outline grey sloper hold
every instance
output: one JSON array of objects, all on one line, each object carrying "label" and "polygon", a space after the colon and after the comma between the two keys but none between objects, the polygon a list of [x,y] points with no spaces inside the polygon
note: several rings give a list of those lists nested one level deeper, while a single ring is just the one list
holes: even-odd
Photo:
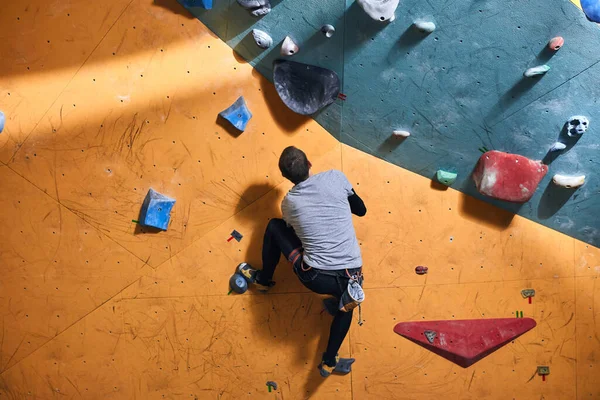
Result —
[{"label": "grey sloper hold", "polygon": [[328,24],[321,26],[321,31],[325,37],[330,38],[334,35],[335,31],[335,27],[332,25]]},{"label": "grey sloper hold", "polygon": [[252,32],[253,37],[256,43],[260,48],[265,49],[269,48],[273,43],[273,40],[269,34],[261,30],[257,29],[253,29]]},{"label": "grey sloper hold", "polygon": [[274,63],[273,81],[278,94],[286,106],[296,113],[303,115],[309,115],[313,114],[334,102],[340,91],[340,81],[338,76],[334,71],[324,68],[286,60],[276,60]]},{"label": "grey sloper hold", "polygon": [[283,42],[280,50],[280,54],[284,56],[291,56],[299,52],[299,48],[297,44],[295,43],[293,39],[288,36],[286,36]]},{"label": "grey sloper hold", "polygon": [[244,8],[250,11],[251,15],[257,17],[262,16],[268,14],[271,10],[271,5],[269,0],[237,0],[238,4]]},{"label": "grey sloper hold", "polygon": [[395,18],[395,11],[399,4],[399,0],[356,0],[357,2],[362,8],[372,19],[380,21],[388,21],[392,22]]}]

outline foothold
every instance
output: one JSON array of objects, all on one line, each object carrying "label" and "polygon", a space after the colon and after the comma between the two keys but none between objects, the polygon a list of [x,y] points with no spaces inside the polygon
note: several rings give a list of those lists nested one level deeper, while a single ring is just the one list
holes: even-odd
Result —
[{"label": "foothold", "polygon": [[263,16],[267,14],[271,11],[271,5],[269,0],[237,0],[238,4],[244,8],[250,11],[251,15],[258,17]]},{"label": "foothold", "polygon": [[552,146],[549,151],[551,152],[555,152],[564,150],[566,148],[566,144],[565,144],[561,142],[555,142]]},{"label": "foothold", "polygon": [[428,267],[424,266],[417,266],[415,269],[416,274],[421,275],[427,274],[428,270]]},{"label": "foothold", "polygon": [[419,30],[426,33],[431,33],[436,30],[436,26],[434,22],[421,20],[418,20],[414,22],[414,26]]},{"label": "foothold", "polygon": [[243,237],[244,236],[235,230],[234,229],[231,233],[230,237],[228,240],[228,242],[234,239],[238,242],[240,242],[242,239]]},{"label": "foothold", "polygon": [[1,110],[0,113],[0,132],[1,134],[3,130],[5,125],[5,115]]},{"label": "foothold", "polygon": [[265,49],[269,48],[272,44],[273,40],[269,34],[261,30],[257,29],[253,29],[252,32],[253,38],[259,48]]},{"label": "foothold", "polygon": [[188,8],[200,6],[208,10],[212,9],[213,5],[213,0],[184,0],[183,5]]},{"label": "foothold", "polygon": [[577,176],[569,176],[557,174],[553,178],[553,182],[557,185],[568,189],[581,187],[585,182],[585,175]]},{"label": "foothold", "polygon": [[393,134],[395,137],[400,137],[405,138],[410,136],[410,132],[402,130],[395,130],[394,129]]},{"label": "foothold", "polygon": [[550,370],[549,366],[538,366],[537,369],[537,374],[541,376],[548,375],[550,374]]},{"label": "foothold", "polygon": [[524,203],[531,199],[540,182],[548,171],[548,166],[539,161],[531,160],[523,156],[493,150],[483,154],[480,158],[473,174],[473,178],[480,193],[497,199],[519,203]]},{"label": "foothold", "polygon": [[533,77],[543,75],[547,73],[550,69],[551,68],[547,65],[541,65],[531,68],[527,69],[524,73],[525,78],[526,77]]},{"label": "foothold", "polygon": [[580,0],[581,6],[586,16],[589,20],[593,22],[600,23],[600,0]]},{"label": "foothold", "polygon": [[457,177],[457,173],[450,172],[442,170],[438,170],[436,173],[436,177],[439,182],[447,186],[450,186],[456,181]]},{"label": "foothold", "polygon": [[228,121],[237,129],[243,132],[252,116],[251,112],[247,107],[243,96],[241,96],[228,108],[220,113],[219,112],[219,117],[220,116]]},{"label": "foothold", "polygon": [[310,115],[322,109],[336,100],[340,91],[340,80],[337,74],[331,70],[315,66],[284,60],[276,60],[274,63],[273,76],[273,81],[278,94],[284,103],[293,111],[302,115]]},{"label": "foothold", "polygon": [[299,52],[299,48],[295,42],[288,36],[286,36],[282,44],[280,53],[284,56],[291,56]]},{"label": "foothold", "polygon": [[356,0],[363,10],[373,19],[379,21],[388,21],[392,22],[395,18],[395,11],[399,4],[399,0]]},{"label": "foothold", "polygon": [[548,48],[553,51],[558,51],[564,44],[564,38],[560,36],[558,36],[551,39],[548,44]]},{"label": "foothold", "polygon": [[239,294],[241,294],[245,293],[248,289],[248,283],[244,277],[244,276],[241,275],[237,273],[232,275],[229,282],[230,286],[231,289],[235,292]]},{"label": "foothold", "polygon": [[278,390],[278,386],[276,382],[272,381],[267,381],[267,384],[266,382],[267,387],[272,388],[274,390]]},{"label": "foothold", "polygon": [[572,137],[579,135],[581,135],[586,132],[589,127],[589,121],[587,117],[577,115],[579,116],[572,116],[567,122],[567,134]]},{"label": "foothold", "polygon": [[[519,319],[509,318],[458,320],[402,322],[394,326],[394,331],[405,338],[464,368],[468,367],[497,350],[536,326],[536,322],[530,318]],[[433,335],[425,336],[427,331],[436,333],[435,337],[430,340]]]},{"label": "foothold", "polygon": [[425,330],[424,332],[424,336],[426,337],[429,342],[429,343],[433,344],[435,339],[437,335],[437,332],[430,330]]},{"label": "foothold", "polygon": [[170,220],[170,213],[175,203],[175,199],[170,198],[159,193],[150,188],[143,203],[140,215],[140,224],[146,226],[157,228],[166,231]]},{"label": "foothold", "polygon": [[329,24],[328,24],[321,26],[321,31],[325,37],[330,38],[334,35],[335,31],[335,27]]},{"label": "foothold", "polygon": [[333,372],[338,374],[345,375],[351,372],[351,365],[355,362],[355,358],[343,358],[339,357],[337,361],[336,365]]},{"label": "foothold", "polygon": [[521,292],[523,298],[527,298],[534,297],[536,293],[535,290],[536,289],[523,289]]}]

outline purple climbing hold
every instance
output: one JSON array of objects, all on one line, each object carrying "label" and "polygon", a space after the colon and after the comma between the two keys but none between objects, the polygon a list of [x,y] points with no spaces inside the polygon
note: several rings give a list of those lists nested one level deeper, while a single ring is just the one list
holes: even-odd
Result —
[{"label": "purple climbing hold", "polygon": [[0,132],[1,134],[3,130],[5,125],[5,116],[3,112],[1,110],[0,112]]},{"label": "purple climbing hold", "polygon": [[600,23],[600,0],[580,0],[581,6],[586,16],[589,20],[593,22]]},{"label": "purple climbing hold", "polygon": [[242,96],[237,99],[235,103],[225,110],[218,115],[220,116],[228,121],[237,129],[243,132],[252,116],[252,114],[246,105],[244,98]]}]

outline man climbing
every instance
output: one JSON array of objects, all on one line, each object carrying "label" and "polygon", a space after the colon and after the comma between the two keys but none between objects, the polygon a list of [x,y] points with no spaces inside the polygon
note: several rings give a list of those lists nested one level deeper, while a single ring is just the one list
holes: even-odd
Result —
[{"label": "man climbing", "polygon": [[[282,175],[295,184],[282,201],[283,219],[271,219],[265,232],[262,253],[263,269],[256,270],[246,263],[239,264],[238,270],[250,282],[256,284],[259,290],[265,291],[274,285],[272,278],[282,253],[287,258],[301,282],[313,292],[335,296],[337,306],[343,297],[343,304],[357,296],[348,296],[349,282],[362,293],[359,283],[362,284],[362,259],[352,220],[352,214],[363,217],[366,213],[366,208],[362,200],[355,192],[345,175],[340,171],[332,170],[313,175],[310,172],[311,164],[303,151],[294,147],[287,147],[280,156],[279,165]],[[338,351],[349,330],[352,319],[352,304],[341,312],[338,306],[331,311],[334,315],[327,347],[319,367],[322,376],[327,378],[332,372],[348,374],[353,359],[339,359]]]}]

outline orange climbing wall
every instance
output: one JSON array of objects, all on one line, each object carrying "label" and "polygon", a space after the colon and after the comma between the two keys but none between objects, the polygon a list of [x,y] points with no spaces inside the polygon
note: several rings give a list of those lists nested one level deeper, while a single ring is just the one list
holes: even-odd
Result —
[{"label": "orange climbing wall", "polygon": [[[0,16],[4,34],[0,47],[0,108],[7,114],[7,127],[0,137],[0,330],[0,398],[164,399],[257,398],[428,399],[447,394],[459,399],[600,399],[596,376],[600,354],[600,250],[450,190],[442,190],[426,179],[338,143],[313,121],[297,116],[281,106],[273,87],[173,0],[130,0],[47,2],[33,0],[5,5]],[[279,215],[279,203],[289,186],[276,170],[279,151],[292,143],[305,149],[317,170],[343,169],[368,205],[368,216],[355,221],[365,260],[365,325],[354,325],[340,353],[358,358],[351,376],[320,379],[315,368],[325,343],[330,318],[321,312],[321,298],[308,292],[282,262],[272,294],[227,295],[229,275],[240,260],[259,264],[262,233],[270,217]],[[397,321],[432,319],[507,317],[519,310],[538,321],[538,327],[470,368],[460,368],[392,333]],[[133,222],[149,186],[177,199],[169,231],[156,234],[146,231]],[[215,115],[243,94],[254,116],[246,132],[237,136],[218,123]],[[545,383],[534,374],[538,365],[549,365],[552,373]],[[538,291],[531,305],[520,297],[520,289],[532,287]],[[234,228],[245,235],[241,243],[225,241]],[[278,381],[279,390],[268,394],[266,380]],[[429,275],[414,275],[416,265],[429,266]]]}]

